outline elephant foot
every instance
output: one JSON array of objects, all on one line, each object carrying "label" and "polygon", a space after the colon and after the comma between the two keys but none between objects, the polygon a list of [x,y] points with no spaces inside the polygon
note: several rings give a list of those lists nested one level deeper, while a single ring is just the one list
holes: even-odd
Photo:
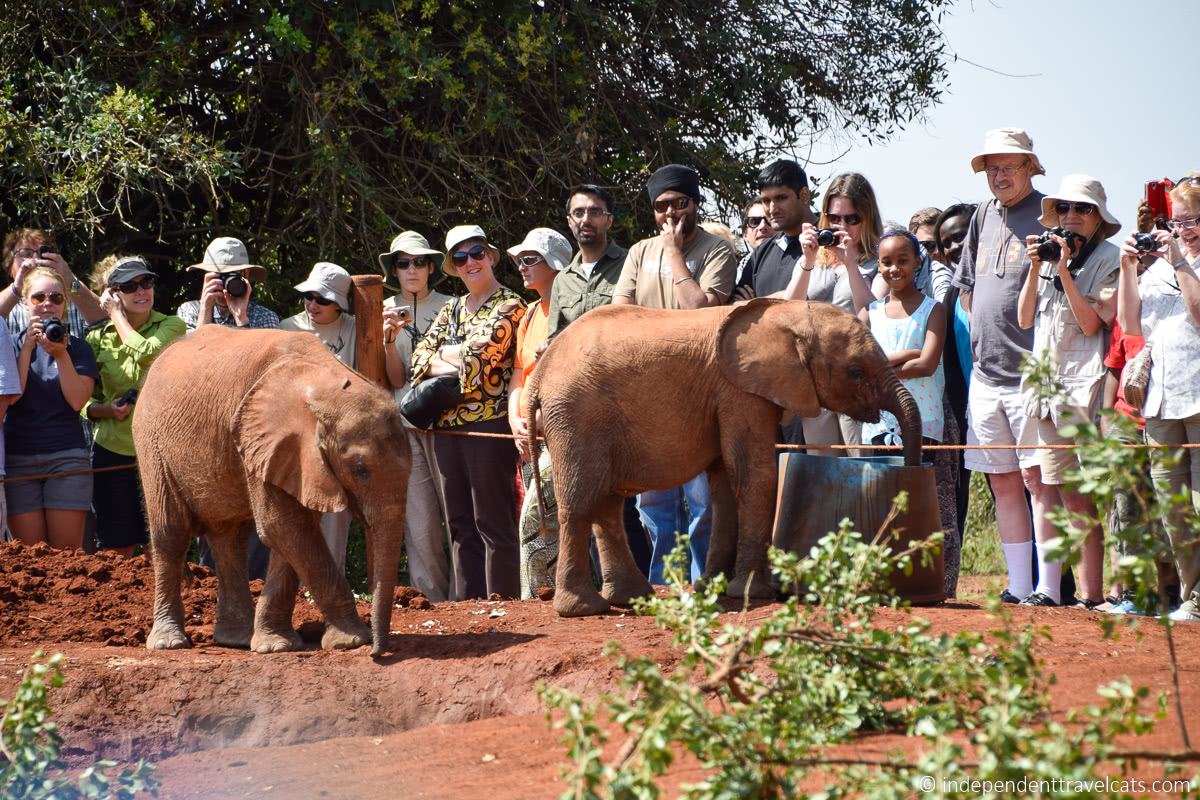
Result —
[{"label": "elephant foot", "polygon": [[615,580],[605,581],[600,591],[601,596],[610,603],[623,606],[629,606],[635,598],[653,595],[654,591],[652,586],[642,574],[638,573],[635,575],[623,576]]},{"label": "elephant foot", "polygon": [[254,634],[252,621],[247,620],[236,622],[218,620],[214,628],[213,637],[215,643],[222,646],[234,648],[246,649],[250,647]]},{"label": "elephant foot", "polygon": [[591,589],[586,593],[572,591],[560,586],[556,588],[554,598],[554,607],[559,616],[566,617],[576,617],[603,614],[609,610],[609,603],[603,596]]},{"label": "elephant foot", "polygon": [[768,572],[756,570],[752,573],[739,574],[730,581],[725,590],[725,596],[741,598],[748,596],[757,599],[774,599],[777,595],[775,588],[771,586],[767,578]]},{"label": "elephant foot", "polygon": [[254,652],[266,654],[271,653],[294,651],[303,649],[303,641],[296,631],[288,629],[283,631],[264,630],[254,632],[249,645]]},{"label": "elephant foot", "polygon": [[146,647],[150,650],[183,649],[192,647],[190,641],[180,626],[173,622],[156,621],[153,626],[147,638]]},{"label": "elephant foot", "polygon": [[372,643],[372,638],[366,625],[359,621],[357,625],[352,625],[346,630],[328,623],[320,643],[323,649],[353,649]]}]

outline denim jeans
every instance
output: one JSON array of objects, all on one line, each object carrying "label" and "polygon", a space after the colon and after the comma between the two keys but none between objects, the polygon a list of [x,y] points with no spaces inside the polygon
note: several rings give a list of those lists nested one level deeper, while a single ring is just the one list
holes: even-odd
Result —
[{"label": "denim jeans", "polygon": [[702,473],[680,487],[668,490],[645,492],[638,496],[637,506],[652,547],[649,579],[652,584],[664,584],[664,557],[675,548],[677,532],[687,532],[690,540],[690,574],[693,581],[697,580],[704,570],[712,527],[711,503],[706,473]]}]

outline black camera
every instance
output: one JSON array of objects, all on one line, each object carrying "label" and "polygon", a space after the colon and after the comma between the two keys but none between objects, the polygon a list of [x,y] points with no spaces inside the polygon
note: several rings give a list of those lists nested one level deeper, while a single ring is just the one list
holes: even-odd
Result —
[{"label": "black camera", "polygon": [[1139,253],[1154,253],[1160,249],[1160,244],[1156,238],[1150,233],[1135,233],[1133,236],[1135,248]]},{"label": "black camera", "polygon": [[56,253],[56,249],[51,245],[47,244],[43,244],[37,248],[36,254],[39,259],[44,258],[48,255]]},{"label": "black camera", "polygon": [[832,229],[819,229],[816,233],[816,237],[818,245],[824,247],[834,246],[836,244],[837,240],[836,232]]},{"label": "black camera", "polygon": [[1057,235],[1066,241],[1072,253],[1077,252],[1078,248],[1077,242],[1083,242],[1083,237],[1078,234],[1068,231],[1060,227],[1055,227],[1041,234],[1037,239],[1037,246],[1036,251],[1040,260],[1049,263],[1057,263],[1062,254],[1061,246],[1050,237]]},{"label": "black camera", "polygon": [[43,321],[43,334],[47,340],[55,343],[59,343],[65,340],[67,336],[67,328],[60,320],[53,318]]},{"label": "black camera", "polygon": [[236,297],[240,298],[246,294],[248,290],[248,283],[240,272],[225,272],[219,274],[224,290],[232,297]]},{"label": "black camera", "polygon": [[138,396],[138,390],[135,388],[130,388],[120,397],[116,399],[113,403],[114,406],[123,406],[135,403]]}]

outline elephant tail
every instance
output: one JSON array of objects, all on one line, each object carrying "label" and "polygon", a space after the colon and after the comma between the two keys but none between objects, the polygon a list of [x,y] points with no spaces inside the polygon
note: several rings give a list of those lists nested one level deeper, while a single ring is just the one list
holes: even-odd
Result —
[{"label": "elephant tail", "polygon": [[545,518],[545,500],[539,464],[540,460],[537,415],[540,409],[540,398],[538,392],[539,382],[535,373],[531,381],[527,384],[523,394],[523,398],[525,402],[525,418],[528,422],[527,429],[527,442],[532,461],[532,481],[535,487],[537,502],[538,520],[541,537],[546,537],[548,530]]}]

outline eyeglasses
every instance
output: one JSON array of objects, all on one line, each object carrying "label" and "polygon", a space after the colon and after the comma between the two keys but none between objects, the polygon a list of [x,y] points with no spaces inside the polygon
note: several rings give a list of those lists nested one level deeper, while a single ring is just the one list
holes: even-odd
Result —
[{"label": "eyeglasses", "polygon": [[28,259],[32,258],[36,256],[41,257],[55,252],[53,246],[44,244],[36,248],[22,248],[14,250],[12,254],[13,258]]},{"label": "eyeglasses", "polygon": [[844,224],[848,226],[859,225],[862,221],[861,215],[855,213],[844,215],[826,213],[825,218],[831,224],[835,225]]},{"label": "eyeglasses", "polygon": [[58,305],[63,305],[65,301],[65,295],[59,292],[36,292],[29,295],[31,301],[35,303],[43,303],[48,299],[51,304]]},{"label": "eyeglasses", "polygon": [[938,244],[937,240],[919,240],[919,242],[922,247],[928,254],[932,255],[937,252]]},{"label": "eyeglasses", "polygon": [[573,209],[569,212],[569,216],[577,221],[581,221],[585,218],[593,219],[607,216],[611,216],[610,211],[596,207],[587,207],[585,208],[577,208]]},{"label": "eyeglasses", "polygon": [[150,290],[154,288],[156,284],[156,277],[151,275],[147,275],[140,278],[122,283],[117,286],[120,292],[126,294],[132,294],[141,289]]},{"label": "eyeglasses", "polygon": [[465,251],[459,251],[452,253],[451,258],[452,262],[456,265],[463,265],[467,263],[468,259],[476,261],[482,261],[487,251],[485,247],[478,244]]},{"label": "eyeglasses", "polygon": [[1200,217],[1194,217],[1192,218],[1172,219],[1167,221],[1166,224],[1171,231],[1177,231],[1194,228],[1200,225]]},{"label": "eyeglasses", "polygon": [[754,229],[764,225],[770,226],[769,219],[764,216],[749,216],[745,218],[745,229]]},{"label": "eyeglasses", "polygon": [[393,258],[392,263],[393,269],[404,270],[411,268],[415,269],[428,267],[432,262],[428,256],[419,256],[412,259],[402,258]]},{"label": "eyeglasses", "polygon": [[521,256],[516,259],[518,264],[525,267],[532,267],[545,261],[544,256],[533,254]]},{"label": "eyeglasses", "polygon": [[1072,210],[1077,214],[1081,216],[1086,216],[1098,210],[1096,206],[1088,203],[1078,202],[1057,202],[1054,207],[1056,212],[1059,216],[1065,215]]},{"label": "eyeglasses", "polygon": [[987,167],[985,171],[988,177],[994,178],[999,175],[1008,176],[1014,175],[1026,166],[1026,162],[1015,166],[999,166]]},{"label": "eyeglasses", "polygon": [[334,301],[328,299],[311,292],[307,292],[302,295],[304,302],[311,303],[315,303],[321,306],[326,306],[333,305]]},{"label": "eyeglasses", "polygon": [[684,196],[668,200],[657,200],[653,203],[653,207],[656,213],[666,213],[669,209],[679,210],[683,210],[688,208],[691,202],[691,197]]}]

